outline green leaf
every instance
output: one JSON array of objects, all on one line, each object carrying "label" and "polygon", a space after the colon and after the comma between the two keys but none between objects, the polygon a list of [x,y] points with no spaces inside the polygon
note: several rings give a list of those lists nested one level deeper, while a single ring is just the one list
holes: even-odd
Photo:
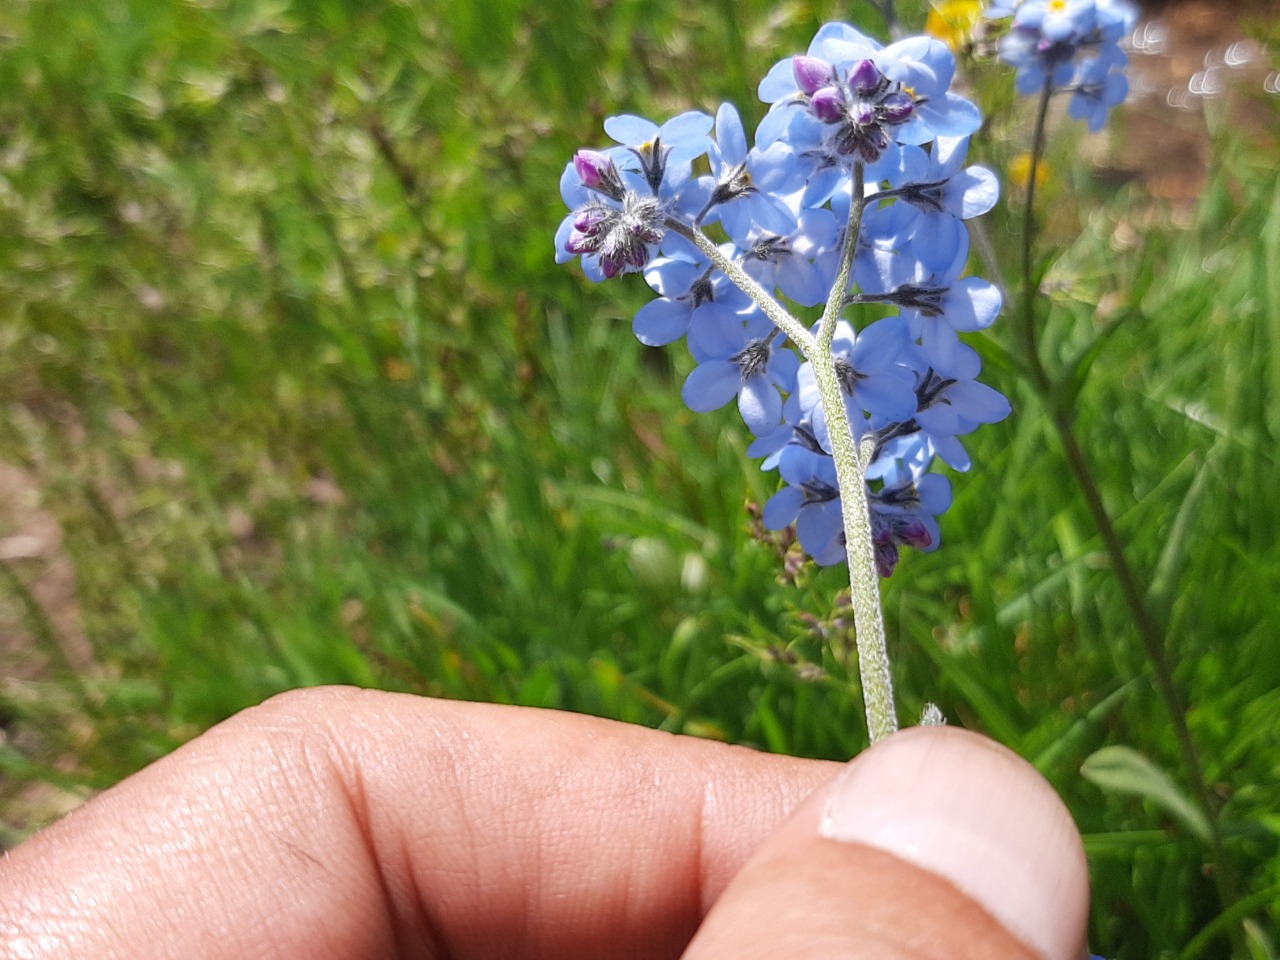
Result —
[{"label": "green leaf", "polygon": [[1180,822],[1196,837],[1207,844],[1211,837],[1211,828],[1205,815],[1187,799],[1167,773],[1138,751],[1125,746],[1109,746],[1101,748],[1085,760],[1081,767],[1081,776],[1107,792],[1140,796],[1156,804]]}]

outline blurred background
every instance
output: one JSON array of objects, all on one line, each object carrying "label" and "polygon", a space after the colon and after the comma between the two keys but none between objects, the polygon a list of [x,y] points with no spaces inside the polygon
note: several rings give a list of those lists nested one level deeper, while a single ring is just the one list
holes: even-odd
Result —
[{"label": "blurred background", "polygon": [[[333,683],[568,709],[795,754],[843,759],[866,745],[839,570],[816,571],[755,519],[777,482],[744,456],[750,439],[733,409],[696,417],[679,402],[688,354],[640,346],[629,320],[651,294],[638,276],[599,286],[552,262],[561,169],[577,147],[602,145],[604,117],[630,111],[657,118],[731,99],[755,122],[757,79],[832,18],[883,34],[873,5],[751,0],[490,0],[7,0],[0,9],[0,849],[236,711],[293,686]],[[1066,396],[1102,491],[1159,618],[1221,821],[1241,900],[1224,915],[1163,699],[1044,408],[1019,377],[1011,322],[976,338],[990,381],[1014,399],[1015,416],[968,438],[975,469],[958,477],[937,553],[908,555],[885,587],[886,616],[904,720],[934,700],[952,722],[991,734],[1035,762],[1067,799],[1085,835],[1096,882],[1093,948],[1123,958],[1227,956],[1222,930],[1243,922],[1252,956],[1275,957],[1280,906],[1280,521],[1275,444],[1280,435],[1280,79],[1275,5],[1178,2],[1150,7],[1132,42],[1134,97],[1100,135],[1057,117],[1042,192],[1046,236],[1044,341],[1050,365],[1078,371]],[[1006,182],[974,270],[1014,285],[1031,112],[983,46],[945,23],[969,4],[945,3],[932,20],[958,47],[967,87],[989,116],[970,153]],[[1136,750],[1119,779],[1085,764],[1101,747]],[[918,30],[929,7],[907,2],[899,17]]]}]

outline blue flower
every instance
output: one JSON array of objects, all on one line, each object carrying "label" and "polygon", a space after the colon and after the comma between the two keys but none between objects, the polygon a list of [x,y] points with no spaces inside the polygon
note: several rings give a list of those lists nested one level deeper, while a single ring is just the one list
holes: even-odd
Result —
[{"label": "blue flower", "polygon": [[783,399],[780,392],[793,392],[799,362],[794,352],[778,347],[780,335],[760,312],[751,313],[746,319],[716,304],[705,304],[697,312],[697,321],[689,330],[689,349],[699,364],[688,376],[682,390],[683,401],[695,412],[707,412],[718,409],[737,397],[739,411],[749,429],[758,436],[772,432],[782,420]]},{"label": "blue flower", "polygon": [[941,539],[937,517],[948,509],[952,500],[951,486],[947,478],[935,473],[916,473],[912,471],[886,481],[883,487],[869,495],[872,535],[879,572],[882,577],[891,576],[899,559],[901,546],[910,546],[923,552],[936,551]]},{"label": "blue flower", "polygon": [[[910,364],[914,350],[906,323],[899,317],[888,317],[872,323],[857,334],[846,321],[839,321],[834,332],[832,350],[848,416],[857,436],[870,417],[892,420],[906,420],[916,411],[915,371]],[[823,446],[829,446],[827,415],[821,404],[812,365],[806,362],[800,369],[796,381],[801,410],[810,416],[816,434]]]},{"label": "blue flower", "polygon": [[779,473],[787,484],[765,503],[761,518],[768,529],[780,530],[794,523],[802,548],[821,566],[831,566],[846,559],[841,499],[834,460],[817,443],[812,433],[802,424],[796,431],[795,439],[788,446],[779,464]]},{"label": "blue flower", "polygon": [[904,227],[904,231],[911,239],[913,255],[931,272],[948,273],[957,261],[968,259],[968,232],[961,221],[984,214],[994,206],[999,196],[999,184],[994,174],[985,168],[976,166],[964,167],[969,138],[938,138],[929,154],[917,147],[905,147],[901,152],[903,168],[893,191],[910,208],[916,211],[915,223]]},{"label": "blue flower", "polygon": [[949,90],[955,71],[955,59],[950,49],[940,40],[927,37],[915,37],[896,42],[878,53],[875,60],[881,70],[912,98],[914,107],[909,117],[894,132],[894,139],[901,144],[924,144],[938,137],[956,137],[967,136],[977,131],[982,123],[981,111],[972,103]]},{"label": "blue flower", "polygon": [[698,157],[706,153],[712,143],[708,135],[713,123],[712,118],[703,112],[689,111],[667,121],[660,127],[648,119],[632,115],[621,115],[608,118],[604,124],[605,133],[625,147],[649,185],[652,193],[658,194],[669,166],[681,172],[681,179],[687,178],[687,167]]},{"label": "blue flower", "polygon": [[776,143],[764,151],[748,149],[745,133],[737,110],[727,102],[718,109],[716,120],[716,140],[708,153],[715,182],[703,212],[709,222],[720,221],[731,238],[742,245],[753,226],[764,232],[783,235],[791,233],[796,228],[796,214],[779,198],[788,182],[794,178],[794,153],[787,145]]},{"label": "blue flower", "polygon": [[934,438],[945,438],[968,433],[981,424],[1000,422],[1012,412],[1009,400],[996,390],[969,377],[945,377],[931,370],[918,389],[919,408],[913,417],[923,430]]},{"label": "blue flower", "polygon": [[882,286],[879,292],[865,292],[861,296],[864,300],[897,305],[909,324],[912,337],[919,340],[927,363],[947,376],[965,376],[972,370],[977,354],[960,342],[957,333],[984,330],[993,323],[1002,308],[1003,297],[998,287],[979,277],[956,278],[953,273],[935,273],[927,270],[921,262],[892,250],[877,250],[872,254]]},{"label": "blue flower", "polygon": [[1085,120],[1094,132],[1101,128],[1111,107],[1121,103],[1128,93],[1128,84],[1122,75],[1128,59],[1118,44],[1137,22],[1137,8],[1128,0],[1023,0],[1011,3],[1000,3],[988,9],[988,17],[1013,16],[1011,27],[1000,43],[1000,58],[1015,68],[1017,92],[1026,95],[1072,91],[1071,117]]},{"label": "blue flower", "polygon": [[1071,87],[1073,94],[1069,107],[1069,113],[1072,118],[1086,121],[1091,132],[1098,132],[1104,126],[1111,108],[1124,101],[1129,92],[1129,82],[1123,70],[1127,62],[1125,55],[1117,47],[1106,47],[1095,56],[1081,61]]},{"label": "blue flower", "polygon": [[835,215],[828,209],[806,209],[801,213],[795,230],[785,236],[754,232],[748,236],[742,255],[743,269],[767,290],[777,289],[793,301],[804,306],[813,306],[826,301],[831,285],[821,267],[815,265],[814,260],[836,250],[840,232]]},{"label": "blue flower", "polygon": [[[717,303],[735,313],[750,307],[750,298],[712,266],[708,257],[677,234],[668,234],[663,246],[663,255],[651,262],[644,272],[646,281],[660,296],[639,310],[633,322],[633,331],[640,341],[649,346],[663,346],[676,341],[688,332],[693,313],[704,304]],[[732,256],[733,246],[725,245],[726,255]]]},{"label": "blue flower", "polygon": [[954,57],[944,43],[924,37],[901,41],[884,48],[847,25],[835,23],[822,26],[805,55],[778,62],[760,84],[759,96],[773,107],[757,130],[757,146],[764,148],[783,138],[792,143],[797,154],[823,157],[829,162],[875,164],[894,143],[922,144],[940,135],[959,136],[975,132],[982,119],[977,107],[948,90],[955,70]]}]

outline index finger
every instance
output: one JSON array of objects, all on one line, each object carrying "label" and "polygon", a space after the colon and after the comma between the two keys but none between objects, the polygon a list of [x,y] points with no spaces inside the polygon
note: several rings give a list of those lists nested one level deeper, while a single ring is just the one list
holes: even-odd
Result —
[{"label": "index finger", "polygon": [[583,716],[523,708],[440,701],[347,688],[290,693],[238,716],[113,789],[18,849],[0,866],[0,940],[19,956],[388,957],[678,957],[716,896],[760,841],[837,768],[834,764],[780,757]]}]

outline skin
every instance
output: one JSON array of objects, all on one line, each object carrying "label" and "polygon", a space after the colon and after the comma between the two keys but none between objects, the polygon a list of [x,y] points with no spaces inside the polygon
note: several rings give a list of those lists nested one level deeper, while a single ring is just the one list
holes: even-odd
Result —
[{"label": "skin", "polygon": [[337,688],[293,692],[242,713],[102,795],[13,851],[0,864],[0,955],[16,957],[385,958],[593,958],[912,957],[1030,957],[1035,955],[948,880],[872,847],[824,838],[818,830],[827,784],[843,765],[775,756],[573,714]]}]

